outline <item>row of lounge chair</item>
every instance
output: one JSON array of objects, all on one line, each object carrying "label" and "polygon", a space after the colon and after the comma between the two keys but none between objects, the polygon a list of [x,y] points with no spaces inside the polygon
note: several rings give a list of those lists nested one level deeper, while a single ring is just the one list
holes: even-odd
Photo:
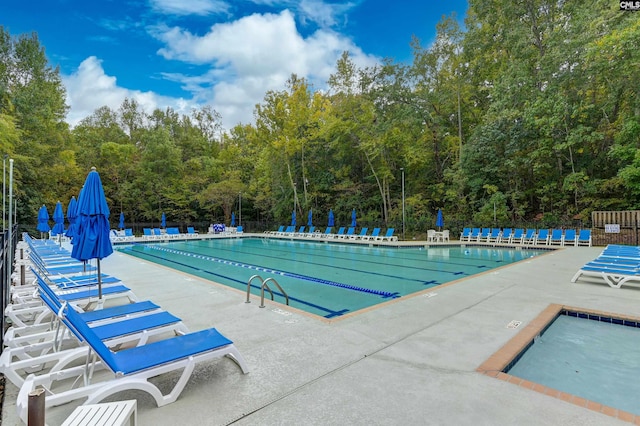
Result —
[{"label": "row of lounge chair", "polygon": [[[191,332],[181,320],[151,301],[141,301],[118,279],[105,274],[101,276],[103,298],[112,301],[119,298],[127,298],[129,303],[111,305],[98,310],[91,310],[98,301],[97,276],[92,268],[71,258],[68,251],[54,244],[32,239],[24,233],[21,248],[25,248],[30,257],[18,261],[29,265],[29,275],[33,284],[12,285],[11,302],[5,313],[14,323],[4,335],[4,348],[0,357],[0,372],[20,389],[16,404],[20,418],[27,423],[29,394],[38,387],[47,388],[46,407],[55,406],[82,399],[85,404],[93,404],[125,390],[141,390],[150,394],[159,406],[174,402],[184,389],[197,363],[224,356],[231,358],[245,374],[248,370],[245,361],[231,341],[214,328]],[[160,375],[179,371],[180,378],[168,393],[164,392],[150,380]],[[68,382],[73,384],[71,388],[63,385]]]},{"label": "row of lounge chair", "polygon": [[280,226],[277,231],[266,231],[265,233],[269,236],[286,237],[305,238],[322,239],[326,240],[337,239],[371,241],[397,241],[397,237],[394,234],[394,228],[388,228],[386,234],[381,235],[381,228],[374,228],[370,235],[368,232],[368,227],[362,227],[360,233],[356,233],[355,227],[340,227],[336,233],[333,233],[333,227],[327,227],[324,232],[319,231],[313,226],[308,227],[302,226],[298,229],[294,226]]},{"label": "row of lounge chair", "polygon": [[131,228],[127,228],[123,230],[118,230],[112,229],[110,234],[110,238],[112,242],[130,242],[135,240],[135,236]]},{"label": "row of lounge chair", "polygon": [[596,259],[587,263],[577,271],[570,282],[575,282],[582,278],[594,278],[603,281],[613,288],[620,288],[624,285],[640,285],[640,247],[636,246],[612,245],[608,245]]},{"label": "row of lounge chair", "polygon": [[464,228],[460,236],[460,241],[515,244],[549,245],[570,246],[592,246],[591,229],[585,229],[578,231],[571,229],[564,230],[560,229],[542,229],[538,230],[534,229],[513,228]]},{"label": "row of lounge chair", "polygon": [[143,240],[148,241],[161,241],[175,239],[180,239],[195,238],[199,237],[198,232],[192,227],[187,227],[187,233],[181,233],[179,229],[180,228],[174,227],[166,227],[164,234],[160,228],[143,228]]}]

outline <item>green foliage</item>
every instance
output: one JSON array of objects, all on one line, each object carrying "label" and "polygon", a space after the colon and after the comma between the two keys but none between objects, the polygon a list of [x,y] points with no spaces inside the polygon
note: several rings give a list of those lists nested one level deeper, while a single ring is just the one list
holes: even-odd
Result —
[{"label": "green foliage", "polygon": [[223,131],[219,114],[207,106],[183,116],[169,108],[146,113],[136,101],[126,99],[116,111],[102,106],[70,131],[63,119],[67,109],[58,69],[50,68],[36,34],[13,37],[0,26],[0,148],[16,160],[17,193],[21,200],[20,220],[33,223],[38,207],[74,196],[92,165],[100,171],[113,212],[124,211],[128,221],[158,221],[163,210],[172,222],[229,220],[242,193],[244,220],[274,224],[288,223],[294,204],[301,218],[311,209],[320,223],[332,207],[339,225],[349,223],[351,210],[356,207],[361,226],[402,226],[403,185],[405,197],[405,225],[409,237],[434,226],[437,208],[443,208],[450,222],[502,226],[536,220],[544,226],[556,226],[580,216],[587,221],[592,210],[640,209],[640,48],[640,22],[634,14],[620,12],[603,0],[582,3],[541,0],[471,0],[463,32],[454,16],[442,18],[434,41],[426,48],[416,39],[411,40],[413,63],[399,64],[385,58],[378,66],[360,69],[344,51],[328,81],[329,91],[316,91],[306,80],[293,74],[282,89],[268,92],[254,110],[255,122]]}]

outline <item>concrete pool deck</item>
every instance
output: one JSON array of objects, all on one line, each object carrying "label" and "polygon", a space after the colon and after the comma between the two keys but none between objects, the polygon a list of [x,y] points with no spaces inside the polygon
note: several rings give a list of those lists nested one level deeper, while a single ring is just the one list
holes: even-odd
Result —
[{"label": "concrete pool deck", "polygon": [[[568,247],[374,308],[345,318],[326,321],[271,302],[261,310],[257,296],[247,305],[245,293],[203,279],[157,265],[117,252],[102,261],[102,271],[119,277],[141,300],[150,299],[180,318],[192,331],[214,327],[232,340],[248,362],[250,373],[244,376],[233,362],[225,358],[199,364],[177,402],[158,408],[147,394],[130,391],[121,393],[117,399],[137,399],[139,425],[199,424],[204,425],[304,425],[437,424],[474,425],[615,425],[640,419],[617,417],[603,409],[596,410],[477,372],[478,368],[552,304],[568,305],[586,309],[633,316],[639,315],[640,289],[626,287],[615,289],[596,281],[569,282],[577,270],[600,253],[603,247]],[[21,424],[14,409],[18,388],[7,382],[2,413],[2,425]],[[47,410],[47,424],[60,425],[78,404],[69,404]],[[173,383],[176,376],[171,374],[154,380],[158,385]],[[522,324],[517,328],[508,327],[514,320]]]}]

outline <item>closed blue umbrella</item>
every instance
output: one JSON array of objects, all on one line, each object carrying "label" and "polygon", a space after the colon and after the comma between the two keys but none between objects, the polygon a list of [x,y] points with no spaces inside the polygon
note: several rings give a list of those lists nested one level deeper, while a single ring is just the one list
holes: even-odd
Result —
[{"label": "closed blue umbrella", "polygon": [[[49,215],[45,205],[44,205],[39,209],[38,216],[38,224],[36,229],[42,233],[50,232],[50,228],[48,223],[49,219]],[[42,234],[41,237],[42,239]]]},{"label": "closed blue umbrella", "polygon": [[355,227],[354,228],[357,226],[356,217],[356,209],[354,208],[352,212],[352,218],[351,227]]},{"label": "closed blue umbrella", "polygon": [[77,203],[78,223],[77,235],[71,254],[73,258],[83,261],[97,258],[97,266],[99,306],[102,306],[102,287],[100,265],[100,260],[110,255],[113,251],[110,239],[109,211],[100,177],[96,170],[93,166],[87,177]]},{"label": "closed blue umbrella", "polygon": [[313,214],[312,213],[312,209],[310,209],[308,215],[308,220],[307,224],[309,227],[313,226],[312,222],[312,218]]},{"label": "closed blue umbrella", "polygon": [[443,214],[441,209],[439,209],[437,214],[436,225],[440,230],[444,227],[444,223]]},{"label": "closed blue umbrella", "polygon": [[65,232],[64,225],[64,215],[61,202],[58,201],[54,210],[53,217],[55,224],[52,230],[52,235],[57,235],[61,236]]},{"label": "closed blue umbrella", "polygon": [[331,208],[328,215],[328,227],[334,227],[335,225],[335,221],[334,214]]},{"label": "closed blue umbrella", "polygon": [[231,227],[235,227],[235,213],[232,212],[231,219]]},{"label": "closed blue umbrella", "polygon": [[120,213],[119,222],[119,229],[124,229],[125,225],[125,220],[124,213],[122,212]]},{"label": "closed blue umbrella", "polygon": [[161,218],[161,226],[162,228],[166,228],[166,217],[164,212],[163,211]]},{"label": "closed blue umbrella", "polygon": [[292,226],[296,226],[296,214],[295,209],[292,213],[292,217],[291,224]]},{"label": "closed blue umbrella", "polygon": [[74,195],[70,201],[68,205],[67,212],[67,218],[69,225],[65,234],[69,238],[74,238],[77,234],[77,227],[76,223],[77,217],[77,201]]}]

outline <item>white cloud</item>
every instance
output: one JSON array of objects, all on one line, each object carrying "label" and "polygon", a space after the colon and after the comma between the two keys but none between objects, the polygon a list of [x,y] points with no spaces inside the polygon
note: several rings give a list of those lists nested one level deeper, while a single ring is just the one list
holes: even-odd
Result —
[{"label": "white cloud", "polygon": [[338,24],[337,17],[346,20],[346,12],[354,7],[356,5],[351,2],[331,4],[316,0],[302,0],[298,5],[298,10],[303,20],[310,20],[316,23],[321,27],[332,27]]},{"label": "white cloud", "polygon": [[67,93],[67,103],[70,107],[66,121],[72,126],[76,125],[83,119],[90,115],[97,109],[104,106],[117,110],[121,105],[125,98],[134,99],[146,113],[151,113],[154,109],[170,107],[183,114],[188,114],[192,105],[189,101],[179,98],[164,97],[154,93],[128,89],[118,86],[115,77],[106,75],[99,59],[92,55],[83,61],[73,74],[62,77]]},{"label": "white cloud", "polygon": [[166,45],[157,52],[167,59],[197,64],[209,64],[212,68],[206,75],[194,76],[171,74],[166,77],[182,83],[184,89],[190,91],[199,102],[209,103],[222,115],[225,127],[229,128],[240,122],[247,123],[252,121],[254,105],[261,102],[267,90],[281,90],[292,73],[305,77],[318,89],[323,88],[328,78],[335,70],[335,64],[343,51],[349,51],[352,59],[359,66],[369,66],[377,62],[377,58],[367,55],[348,38],[332,31],[320,29],[305,39],[297,30],[293,15],[286,10],[278,14],[254,14],[231,22],[213,25],[208,33],[200,36],[180,28],[157,27],[152,30],[152,34]]},{"label": "white cloud", "polygon": [[189,114],[192,109],[208,104],[221,114],[224,128],[229,129],[239,123],[252,123],[255,105],[262,102],[267,91],[285,89],[286,80],[294,73],[300,77],[304,77],[318,90],[324,89],[329,76],[335,72],[335,65],[343,51],[349,51],[353,62],[360,67],[373,65],[378,62],[377,58],[366,54],[348,38],[330,30],[320,29],[305,38],[298,32],[292,12],[284,11],[278,14],[255,14],[230,22],[213,25],[205,35],[197,35],[181,28],[156,27],[151,30],[153,36],[164,43],[164,47],[158,51],[165,59],[208,66],[208,72],[192,75],[181,73],[160,73],[164,78],[179,83],[184,91],[192,94],[190,99],[166,97],[153,92],[144,92],[119,86],[115,77],[106,74],[99,59],[93,56],[85,59],[74,73],[62,77],[67,90],[67,103],[71,106],[67,119],[72,126],[104,105],[117,110],[126,98],[135,99],[148,114],[157,108],[164,109],[170,107],[182,114]]},{"label": "white cloud", "polygon": [[201,16],[212,14],[227,13],[229,9],[229,5],[226,1],[218,0],[150,0],[150,4],[155,11],[166,14],[185,15],[203,15]]}]

